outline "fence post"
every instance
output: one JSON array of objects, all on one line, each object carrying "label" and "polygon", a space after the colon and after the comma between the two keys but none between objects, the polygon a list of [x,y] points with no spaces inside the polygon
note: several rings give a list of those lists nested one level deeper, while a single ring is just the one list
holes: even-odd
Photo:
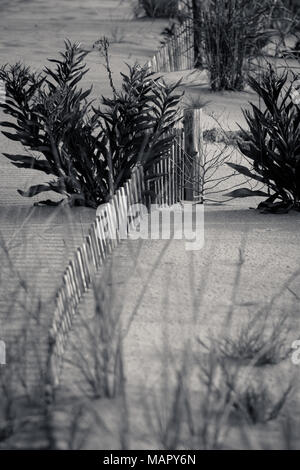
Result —
[{"label": "fence post", "polygon": [[185,200],[192,201],[202,193],[201,188],[202,184],[201,180],[202,158],[202,143],[203,139],[202,120],[202,109],[184,109],[184,129],[185,151],[185,180],[184,184],[185,190]]}]

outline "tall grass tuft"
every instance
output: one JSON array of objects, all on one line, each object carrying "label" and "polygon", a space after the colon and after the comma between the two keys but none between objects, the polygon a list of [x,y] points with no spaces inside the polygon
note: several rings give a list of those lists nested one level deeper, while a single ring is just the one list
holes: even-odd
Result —
[{"label": "tall grass tuft", "polygon": [[252,49],[256,47],[256,43],[260,43],[265,35],[264,31],[265,27],[265,15],[269,8],[268,1],[256,2],[249,2],[246,0],[208,0],[204,2],[200,2],[202,11],[203,45],[203,51],[210,78],[210,84],[213,91],[228,90],[243,90],[247,73],[247,58]]},{"label": "tall grass tuft", "polygon": [[268,319],[271,312],[264,313],[260,311],[230,337],[227,337],[221,340],[218,347],[220,355],[224,358],[243,362],[250,363],[254,366],[272,365],[277,364],[284,360],[288,357],[290,350],[286,345],[286,341],[289,330],[288,322],[289,316],[285,314],[277,320],[268,325]]}]

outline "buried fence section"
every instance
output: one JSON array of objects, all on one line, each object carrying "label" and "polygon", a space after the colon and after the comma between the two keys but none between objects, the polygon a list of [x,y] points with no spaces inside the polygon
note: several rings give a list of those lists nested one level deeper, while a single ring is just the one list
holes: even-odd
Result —
[{"label": "buried fence section", "polygon": [[[68,334],[72,326],[73,319],[80,301],[92,282],[95,274],[107,257],[129,231],[135,229],[142,215],[138,208],[143,201],[144,195],[144,177],[142,165],[133,170],[131,178],[116,193],[111,199],[109,203],[104,204],[98,209],[96,219],[90,228],[84,243],[76,251],[73,258],[69,263],[63,275],[63,282],[56,295],[56,305],[51,328],[49,334],[49,346],[48,371],[49,383],[54,386],[58,386],[64,352]],[[128,214],[132,204],[136,204],[135,211],[128,223]]]}]

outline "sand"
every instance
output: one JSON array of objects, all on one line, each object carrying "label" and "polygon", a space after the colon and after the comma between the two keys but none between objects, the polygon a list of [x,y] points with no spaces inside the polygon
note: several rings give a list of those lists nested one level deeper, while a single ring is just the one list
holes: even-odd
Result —
[{"label": "sand", "polygon": [[[299,337],[299,302],[295,296],[284,288],[285,283],[299,267],[300,217],[298,213],[277,216],[260,214],[250,209],[258,200],[232,201],[223,206],[207,205],[205,209],[205,244],[202,250],[191,253],[186,251],[184,241],[147,240],[141,244],[135,241],[125,241],[117,248],[111,261],[113,267],[110,285],[113,293],[111,311],[121,312],[124,325],[136,312],[124,342],[124,358],[132,424],[131,442],[127,445],[134,449],[161,445],[158,434],[147,429],[140,398],[146,396],[151,401],[165,378],[164,359],[171,351],[176,367],[180,362],[181,353],[187,343],[200,336],[203,341],[212,342],[223,335],[222,322],[233,308],[235,325],[244,320],[280,293],[273,310],[276,319],[284,312],[289,312],[292,331],[287,340],[287,346]],[[114,78],[119,83],[118,72],[125,69],[124,61],[144,63],[158,46],[158,34],[166,22],[131,19],[130,8],[115,1],[88,0],[84,2],[67,0],[44,1],[31,0],[2,4],[1,21],[1,63],[21,60],[39,70],[48,57],[55,57],[65,37],[80,41],[89,48],[103,34],[112,35],[118,26],[124,35],[122,42],[113,44],[111,49]],[[17,170],[3,157],[1,161],[0,210],[1,232],[7,241],[16,233],[11,249],[11,254],[19,270],[46,300],[50,317],[53,306],[52,296],[60,282],[62,272],[72,251],[80,242],[94,216],[94,211],[87,209],[73,209],[67,212],[70,221],[67,225],[65,212],[51,208],[31,208],[33,201],[22,198],[16,193],[16,188],[24,188],[30,184],[45,181],[44,175],[34,172]],[[183,88],[190,94],[203,93],[203,99],[211,101],[205,111],[205,126],[213,127],[212,112],[222,119],[223,126],[235,129],[242,121],[241,107],[255,98],[252,92],[211,94],[208,90],[207,78],[189,73],[168,74],[166,80],[174,81],[183,74]],[[109,432],[98,426],[93,427],[85,448],[120,448],[120,402],[112,400],[98,400],[92,405],[109,427]],[[277,367],[264,367],[259,371],[268,386],[279,392],[279,381],[287,383],[290,378],[299,376],[299,370],[289,358]],[[93,97],[109,93],[108,83],[98,55],[95,51],[88,56],[89,73],[85,85],[94,84]],[[278,428],[252,428],[253,447],[279,447],[284,444]],[[63,396],[75,385],[76,370],[65,366],[61,392]],[[245,446],[240,439],[237,426],[233,428],[225,446],[236,448]],[[94,309],[91,291],[81,309],[82,314],[91,315]],[[17,146],[2,136],[0,140],[2,151],[17,152]],[[295,397],[288,405],[293,414],[298,406],[298,385],[294,387]],[[81,330],[77,321],[70,339],[74,341]],[[299,292],[299,278],[292,282],[293,292]],[[4,301],[1,306],[5,315],[8,304]],[[103,284],[101,271],[99,281]]]}]

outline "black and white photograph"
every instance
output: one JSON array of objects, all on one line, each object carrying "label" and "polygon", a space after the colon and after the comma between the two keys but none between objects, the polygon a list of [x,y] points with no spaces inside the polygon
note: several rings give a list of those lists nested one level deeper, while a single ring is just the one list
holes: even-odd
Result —
[{"label": "black and white photograph", "polygon": [[199,465],[206,451],[257,451],[300,450],[300,0],[0,0],[0,448],[7,457],[19,456],[24,465],[42,456],[73,455],[75,464],[87,466],[91,454],[97,466],[120,465],[128,469],[144,465]]}]

